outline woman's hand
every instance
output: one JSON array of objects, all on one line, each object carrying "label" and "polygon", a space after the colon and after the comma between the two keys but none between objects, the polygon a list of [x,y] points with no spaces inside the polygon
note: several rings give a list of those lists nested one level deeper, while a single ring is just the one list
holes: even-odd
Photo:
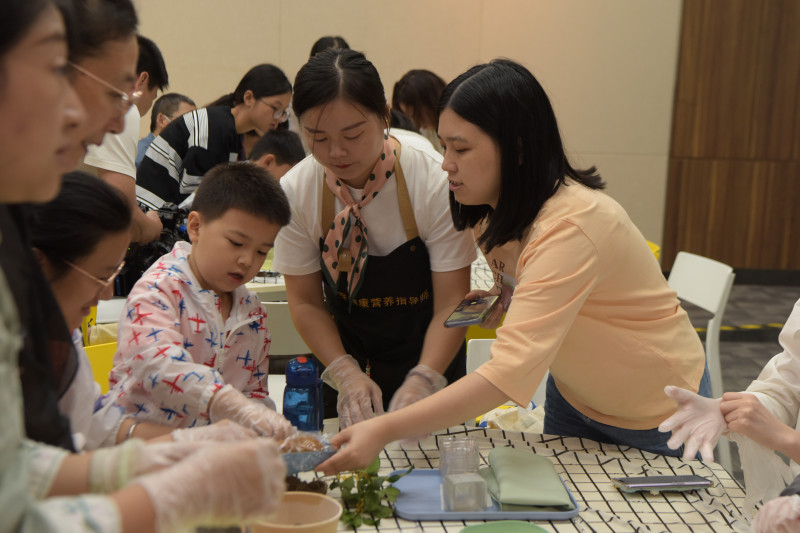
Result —
[{"label": "woman's hand", "polygon": [[191,428],[177,429],[173,430],[171,434],[172,440],[176,442],[211,441],[225,442],[254,439],[259,435],[254,430],[247,428],[227,419],[224,419],[209,425]]},{"label": "woman's hand", "polygon": [[[494,329],[498,327],[502,320],[503,316],[507,309],[508,305],[507,302],[504,307],[502,298],[486,317],[480,325],[480,327],[487,329]],[[494,288],[492,291],[478,290],[473,290],[465,295],[464,299],[471,300],[481,297],[498,294]]]},{"label": "woman's hand", "polygon": [[800,531],[800,496],[795,495],[776,498],[769,501],[759,510],[753,522],[753,531],[756,533],[793,533]]},{"label": "woman's hand", "polygon": [[704,461],[713,461],[713,449],[722,433],[726,428],[725,420],[720,410],[721,399],[709,399],[687,390],[674,386],[667,386],[664,391],[666,395],[677,402],[678,406],[677,412],[661,423],[658,428],[660,432],[673,432],[666,445],[671,449],[678,449],[681,445],[685,445],[683,460],[693,460],[699,450]]},{"label": "woman's hand", "polygon": [[285,486],[286,467],[280,455],[276,441],[261,438],[252,440],[207,444],[193,454],[169,468],[138,478],[134,482],[141,484],[150,496],[154,504],[157,521],[157,531],[182,531],[191,526],[229,525],[263,519],[278,508]]},{"label": "woman's hand", "polygon": [[787,445],[796,431],[777,419],[753,394],[736,392],[728,392],[723,395],[720,409],[730,430],[745,436],[767,448],[780,451],[786,453]]},{"label": "woman's hand", "polygon": [[340,426],[345,429],[351,425],[384,413],[383,408],[382,392],[379,386],[362,371],[357,361],[349,353],[339,357],[326,367],[321,376],[323,381],[338,391],[337,408]]},{"label": "woman's hand", "polygon": [[420,364],[409,371],[403,383],[394,394],[390,402],[389,407],[390,412],[398,410],[429,396],[442,389],[447,385],[447,378],[426,365]]},{"label": "woman's hand", "polygon": [[330,441],[331,445],[338,450],[336,454],[319,465],[314,469],[328,475],[332,475],[344,471],[356,470],[366,468],[378,455],[388,441],[382,436],[380,418],[374,418],[353,425],[333,436]]}]

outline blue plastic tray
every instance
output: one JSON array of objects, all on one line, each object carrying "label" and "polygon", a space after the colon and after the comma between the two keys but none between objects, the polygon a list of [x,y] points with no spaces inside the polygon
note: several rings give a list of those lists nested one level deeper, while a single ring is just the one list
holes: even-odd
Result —
[{"label": "blue plastic tray", "polygon": [[[401,491],[395,504],[396,515],[404,519],[421,521],[426,520],[568,520],[577,515],[580,510],[574,497],[565,485],[574,509],[566,511],[501,511],[497,503],[493,499],[491,506],[484,511],[464,512],[443,510],[441,495],[441,477],[438,469],[414,470],[397,481],[393,485]],[[403,473],[402,469],[393,473]]]}]

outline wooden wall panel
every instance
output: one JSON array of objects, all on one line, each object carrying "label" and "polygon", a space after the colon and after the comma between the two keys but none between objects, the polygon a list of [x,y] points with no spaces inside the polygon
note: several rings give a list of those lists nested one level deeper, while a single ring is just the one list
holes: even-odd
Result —
[{"label": "wooden wall panel", "polygon": [[669,270],[678,250],[687,250],[725,262],[737,268],[780,269],[800,269],[800,228],[794,210],[800,207],[800,60],[800,2],[792,0],[685,0],[684,5],[669,168],[662,265]]},{"label": "wooden wall panel", "polygon": [[[664,249],[688,251],[713,258],[739,268],[768,269],[800,269],[800,206],[796,203],[800,195],[800,162],[768,162],[689,159],[676,159],[671,162],[667,206],[673,206],[674,223],[665,232]],[[665,265],[671,266],[675,253]]]}]

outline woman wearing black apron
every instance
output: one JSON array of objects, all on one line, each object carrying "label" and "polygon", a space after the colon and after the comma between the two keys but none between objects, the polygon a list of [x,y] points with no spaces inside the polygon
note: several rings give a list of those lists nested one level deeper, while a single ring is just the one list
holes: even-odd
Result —
[{"label": "woman wearing black apron", "polygon": [[361,53],[338,49],[318,53],[297,73],[293,105],[312,155],[287,173],[281,182],[292,205],[292,222],[279,233],[275,248],[274,268],[285,275],[289,302],[295,326],[326,369],[322,378],[339,392],[336,406],[342,427],[390,409],[403,407],[435,392],[465,374],[464,329],[444,329],[443,322],[469,290],[469,266],[476,253],[469,236],[455,230],[448,209],[447,184],[440,157],[425,138],[406,132],[387,132],[388,108],[377,71]]}]

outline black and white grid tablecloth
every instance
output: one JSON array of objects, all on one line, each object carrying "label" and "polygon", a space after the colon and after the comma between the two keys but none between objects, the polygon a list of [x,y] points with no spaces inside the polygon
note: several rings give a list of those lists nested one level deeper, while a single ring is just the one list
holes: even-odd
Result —
[{"label": "black and white grid tablecloth", "polygon": [[[656,455],[633,448],[621,447],[583,439],[456,426],[412,445],[390,444],[381,454],[381,474],[413,466],[420,469],[438,468],[439,455],[438,440],[447,435],[467,435],[479,442],[482,463],[487,465],[488,451],[495,447],[529,448],[539,455],[549,457],[580,505],[580,514],[569,521],[546,521],[535,523],[548,531],[567,532],[745,532],[751,529],[740,512],[744,499],[744,490],[719,464],[696,461],[685,462],[678,458]],[[610,481],[610,477],[646,475],[674,475],[696,474],[713,480],[715,484],[711,489],[689,492],[627,494],[618,491]],[[357,531],[444,533],[457,533],[474,521],[408,521],[396,518],[382,519],[379,527],[360,527]],[[349,531],[340,522],[339,531]]]}]

